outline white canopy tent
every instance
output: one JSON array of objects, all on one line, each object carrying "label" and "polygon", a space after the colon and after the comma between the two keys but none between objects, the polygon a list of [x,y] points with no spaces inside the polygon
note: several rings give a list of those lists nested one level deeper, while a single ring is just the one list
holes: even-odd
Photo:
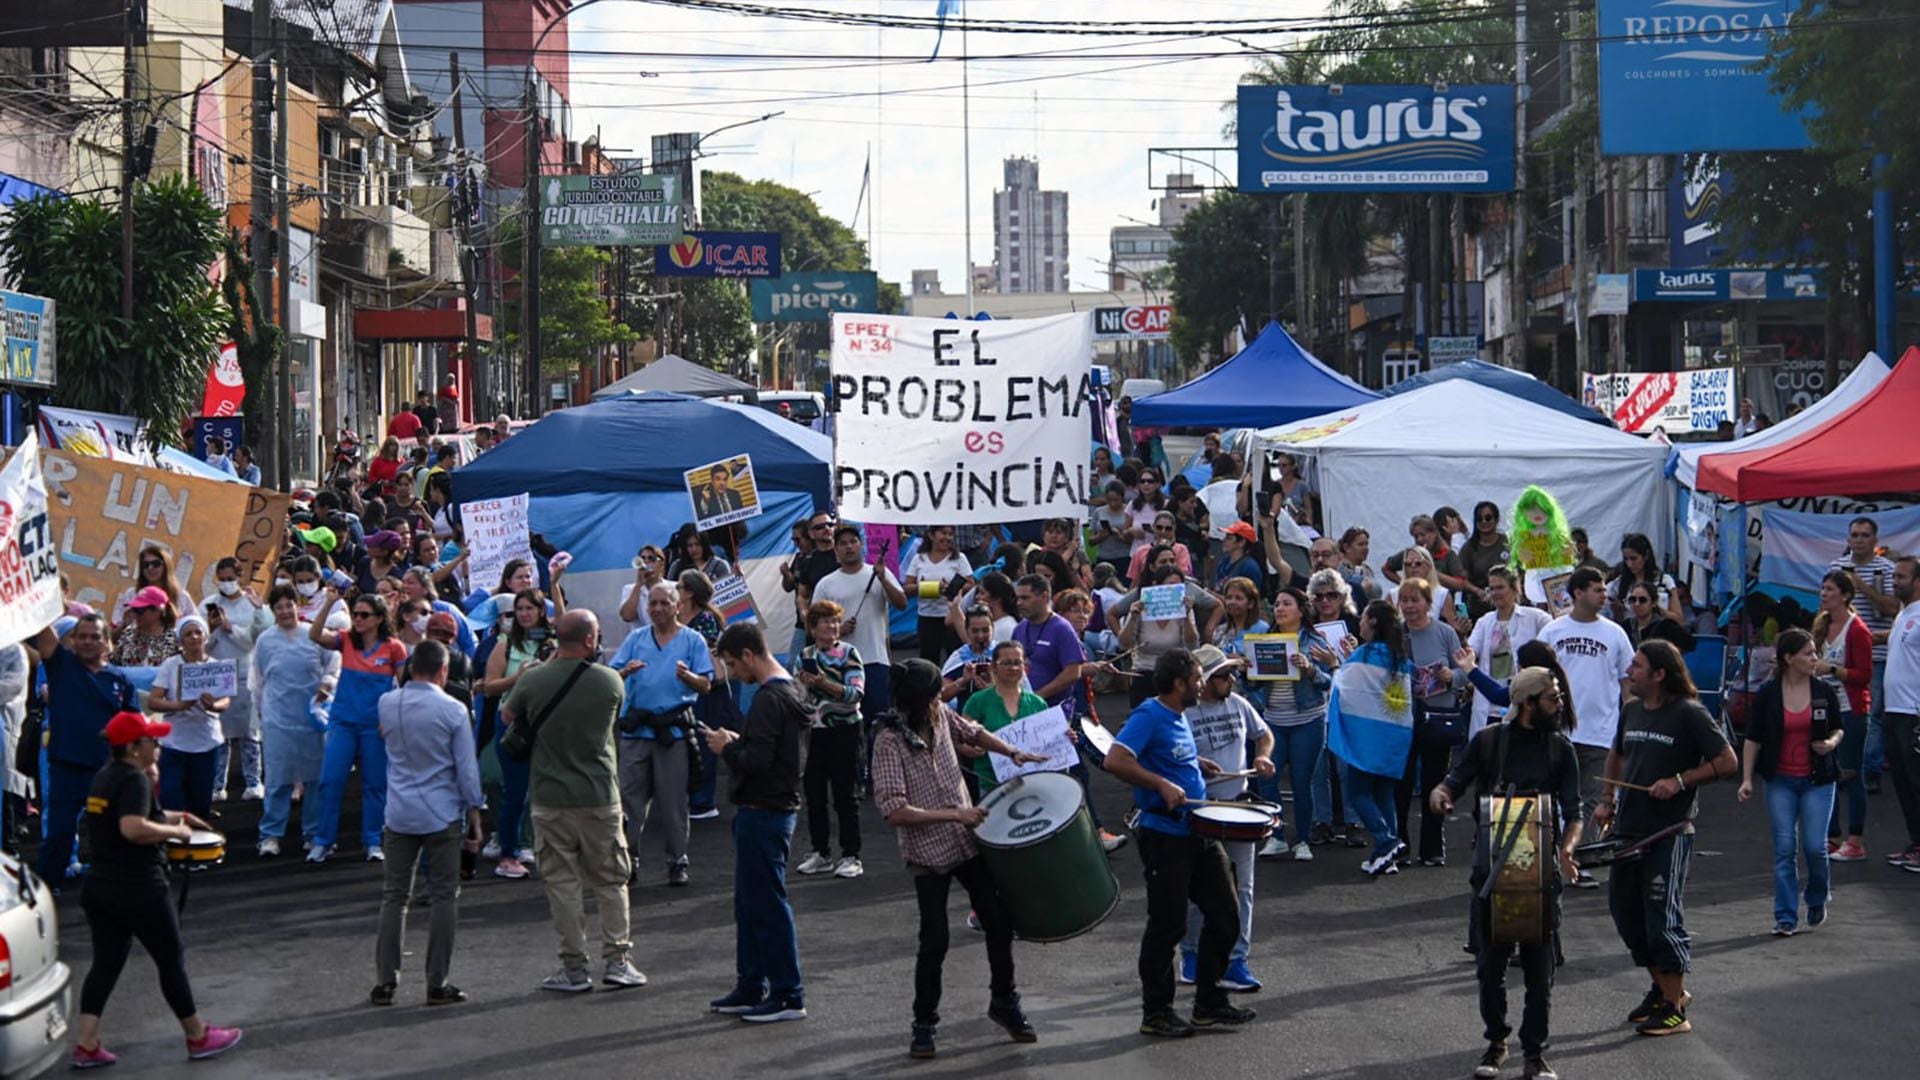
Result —
[{"label": "white canopy tent", "polygon": [[1700,458],[1709,455],[1737,453],[1782,444],[1810,431],[1843,412],[1878,386],[1891,373],[1891,368],[1876,352],[1869,352],[1845,379],[1829,393],[1798,413],[1749,436],[1729,442],[1688,443],[1673,449],[1673,478],[1689,490],[1695,490]]},{"label": "white canopy tent", "polygon": [[1585,527],[1595,551],[1611,557],[1625,532],[1644,532],[1662,555],[1673,552],[1671,490],[1663,475],[1666,446],[1591,423],[1467,380],[1451,380],[1340,411],[1258,431],[1255,448],[1300,456],[1316,472],[1325,525],[1332,536],[1357,525],[1371,533],[1371,560],[1376,568],[1410,544],[1409,520],[1446,504],[1470,518],[1474,503],[1489,499],[1502,508],[1502,531],[1511,531],[1508,512],[1525,486],[1537,483],[1557,497],[1571,525]]}]

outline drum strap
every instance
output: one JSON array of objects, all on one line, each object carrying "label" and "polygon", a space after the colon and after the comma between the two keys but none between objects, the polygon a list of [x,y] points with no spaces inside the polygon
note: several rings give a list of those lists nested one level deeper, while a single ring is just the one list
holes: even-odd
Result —
[{"label": "drum strap", "polygon": [[[1530,816],[1535,804],[1531,799],[1522,804],[1519,813],[1508,830],[1502,835],[1498,816],[1489,824],[1493,831],[1495,856],[1491,862],[1488,877],[1479,892],[1479,899],[1485,900],[1490,896]],[[1513,797],[1510,788],[1507,797]]]}]

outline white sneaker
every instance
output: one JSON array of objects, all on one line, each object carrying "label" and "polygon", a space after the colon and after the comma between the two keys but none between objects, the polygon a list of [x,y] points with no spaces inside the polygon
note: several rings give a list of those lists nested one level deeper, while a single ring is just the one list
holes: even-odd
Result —
[{"label": "white sneaker", "polygon": [[618,988],[644,987],[647,983],[647,977],[626,958],[607,962],[602,982],[609,987]]},{"label": "white sneaker", "polygon": [[710,820],[720,818],[720,811],[716,808],[711,808],[690,812],[689,816],[689,820]]},{"label": "white sneaker", "polygon": [[1280,836],[1271,836],[1257,853],[1260,858],[1277,858],[1290,850]]},{"label": "white sneaker", "polygon": [[502,853],[497,832],[489,835],[480,853],[483,858],[490,859],[498,859]]},{"label": "white sneaker", "polygon": [[796,872],[803,875],[811,875],[835,871],[835,864],[831,857],[824,853],[816,851],[796,867]]},{"label": "white sneaker", "polygon": [[365,861],[370,862],[385,862],[384,852],[381,846],[375,845],[367,848],[365,855]]},{"label": "white sneaker", "polygon": [[215,803],[219,803],[227,801],[228,796],[226,788],[222,787],[215,790],[210,800]]},{"label": "white sneaker", "polygon": [[307,856],[307,862],[314,864],[320,864],[326,862],[335,853],[335,845],[316,844],[308,849]]},{"label": "white sneaker", "polygon": [[278,856],[281,852],[280,839],[273,837],[264,837],[259,840],[257,852],[260,857],[269,857]]},{"label": "white sneaker", "polygon": [[515,856],[520,862],[530,867],[534,866],[536,862],[534,850],[527,847],[522,847],[516,851]]},{"label": "white sneaker", "polygon": [[834,868],[834,873],[837,877],[849,879],[861,877],[864,871],[860,860],[856,857],[847,856],[842,858]]},{"label": "white sneaker", "polygon": [[1294,861],[1312,861],[1314,856],[1308,843],[1303,841],[1296,844],[1292,850],[1292,854]]},{"label": "white sneaker", "polygon": [[263,801],[266,793],[263,785],[254,785],[246,787],[243,791],[241,798],[246,801]]}]

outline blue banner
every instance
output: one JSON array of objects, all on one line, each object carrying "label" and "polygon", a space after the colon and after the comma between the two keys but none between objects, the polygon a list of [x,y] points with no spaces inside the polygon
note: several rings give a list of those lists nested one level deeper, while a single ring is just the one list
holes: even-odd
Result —
[{"label": "blue banner", "polygon": [[1598,0],[1600,124],[1602,152],[1607,155],[1652,155],[1715,151],[1793,150],[1806,148],[1810,142],[1800,116],[1786,111],[1759,67],[1775,34],[1786,30],[1801,6],[1800,0]]},{"label": "blue banner", "polygon": [[669,277],[779,278],[781,271],[781,238],[778,232],[724,232],[696,230],[683,234],[676,242],[655,246],[654,269],[656,276]]},{"label": "blue banner", "polygon": [[1502,84],[1458,86],[1442,91],[1426,85],[1242,86],[1238,88],[1238,190],[1249,193],[1305,191],[1430,191],[1509,192],[1514,184],[1514,87]]},{"label": "blue banner", "polygon": [[190,428],[194,456],[204,461],[208,459],[207,440],[216,436],[225,442],[228,453],[245,442],[245,418],[237,415],[221,417],[195,417]]},{"label": "blue banner", "polygon": [[1726,255],[1727,243],[1720,235],[1719,207],[1730,186],[1730,175],[1716,162],[1710,165],[1702,159],[1690,170],[1684,160],[1675,160],[1671,171],[1667,196],[1667,219],[1670,249],[1670,265],[1674,267],[1697,267],[1710,265]]},{"label": "blue banner", "polygon": [[827,322],[834,312],[876,312],[878,288],[877,275],[871,271],[826,271],[790,274],[776,279],[757,279],[749,282],[753,321],[757,323],[807,321]]},{"label": "blue banner", "polygon": [[0,383],[51,388],[56,384],[55,303],[52,299],[29,294],[0,290]]}]

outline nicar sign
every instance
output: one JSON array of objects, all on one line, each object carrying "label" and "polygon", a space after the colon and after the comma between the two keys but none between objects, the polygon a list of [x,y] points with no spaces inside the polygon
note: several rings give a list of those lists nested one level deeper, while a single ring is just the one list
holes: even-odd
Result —
[{"label": "nicar sign", "polygon": [[1087,496],[1092,332],[1085,314],[1038,319],[982,322],[837,313],[833,318],[831,408],[837,413],[834,472],[835,497],[840,513],[849,520],[890,524],[989,524],[1083,514]]}]

